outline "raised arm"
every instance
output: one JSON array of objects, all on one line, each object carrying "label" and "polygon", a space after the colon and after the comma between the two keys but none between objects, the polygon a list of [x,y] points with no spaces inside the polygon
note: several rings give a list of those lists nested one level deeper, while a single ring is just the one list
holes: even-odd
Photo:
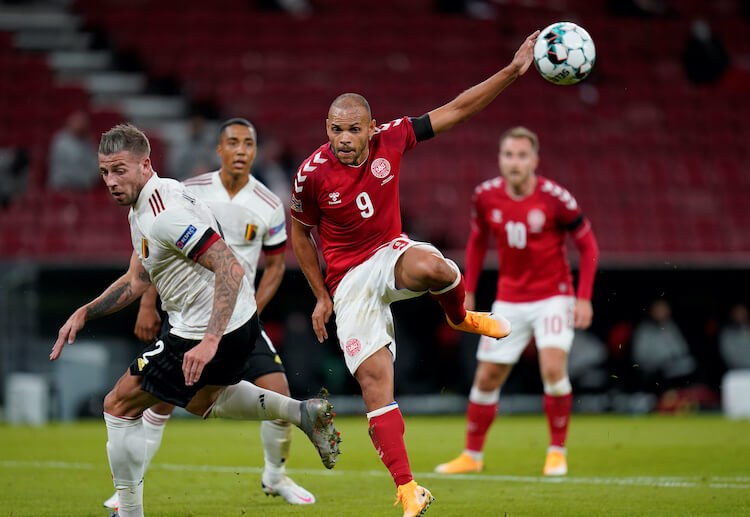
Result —
[{"label": "raised arm", "polygon": [[484,81],[468,89],[446,104],[428,113],[430,120],[435,135],[445,132],[457,124],[467,120],[483,109],[504,89],[528,70],[533,58],[533,48],[539,32],[538,30],[528,36],[516,52],[511,63]]},{"label": "raised arm", "polygon": [[277,291],[282,281],[285,270],[285,255],[282,251],[281,253],[265,254],[265,265],[263,273],[256,292],[256,303],[259,316],[265,307],[273,297]]},{"label": "raised arm", "polygon": [[212,310],[204,337],[198,345],[185,353],[183,361],[183,369],[186,385],[192,385],[199,379],[204,367],[214,356],[218,348],[219,342],[232,316],[241,284],[245,274],[244,270],[226,244],[222,239],[218,239],[202,254],[198,258],[197,262],[214,273],[215,280]]},{"label": "raised arm", "polygon": [[292,219],[291,236],[293,249],[302,270],[317,300],[312,316],[313,329],[319,341],[322,342],[329,337],[325,326],[333,311],[333,303],[324,282],[315,241],[311,233],[312,227],[305,225],[296,219]]},{"label": "raised arm", "polygon": [[87,321],[118,311],[127,306],[144,293],[151,284],[149,276],[139,260],[137,254],[133,252],[127,272],[107,288],[102,294],[92,301],[76,310],[59,330],[57,339],[50,354],[50,360],[57,360],[65,344],[72,344],[75,340],[77,334],[84,326]]}]

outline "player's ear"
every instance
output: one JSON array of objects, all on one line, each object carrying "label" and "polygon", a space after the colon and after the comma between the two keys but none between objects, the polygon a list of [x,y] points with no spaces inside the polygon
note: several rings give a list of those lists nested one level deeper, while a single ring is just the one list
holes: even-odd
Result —
[{"label": "player's ear", "polygon": [[373,132],[375,129],[377,125],[376,120],[373,118],[370,123],[369,128],[370,128],[370,132]]}]

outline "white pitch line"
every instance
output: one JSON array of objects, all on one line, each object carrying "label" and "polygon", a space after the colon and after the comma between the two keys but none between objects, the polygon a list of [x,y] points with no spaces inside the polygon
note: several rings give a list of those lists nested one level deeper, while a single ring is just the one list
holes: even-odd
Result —
[{"label": "white pitch line", "polygon": [[[520,483],[531,484],[567,484],[590,485],[634,486],[673,488],[687,488],[706,487],[714,489],[750,489],[750,478],[744,476],[738,477],[729,477],[713,476],[707,479],[701,476],[669,477],[638,476],[630,477],[575,477],[569,476],[555,477],[476,474],[456,474],[448,475],[429,472],[415,472],[415,478],[445,479],[459,481]],[[149,468],[159,470],[191,472],[237,473],[260,474],[264,470],[260,467],[155,463]],[[9,468],[35,468],[81,470],[101,469],[104,466],[78,462],[45,461],[0,461],[0,467]],[[288,472],[321,476],[349,476],[386,477],[388,473],[384,470],[353,471],[349,470],[298,469],[288,468]]]}]

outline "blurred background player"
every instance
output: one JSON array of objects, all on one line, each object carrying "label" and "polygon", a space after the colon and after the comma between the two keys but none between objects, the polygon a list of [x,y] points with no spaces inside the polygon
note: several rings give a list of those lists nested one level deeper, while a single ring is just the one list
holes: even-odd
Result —
[{"label": "blurred background player", "polygon": [[[514,127],[503,134],[499,141],[499,165],[502,176],[483,182],[474,190],[471,231],[466,248],[466,307],[473,310],[477,285],[490,235],[494,235],[498,253],[499,273],[496,295],[492,310],[507,317],[513,328],[512,335],[502,340],[480,337],[477,355],[478,363],[467,409],[466,449],[458,458],[435,467],[440,474],[480,471],[483,467],[483,447],[487,433],[497,414],[500,390],[533,335],[537,346],[544,393],[543,405],[550,431],[550,443],[544,468],[544,475],[563,475],[568,473],[565,448],[572,398],[567,363],[575,328],[589,328],[593,315],[591,298],[598,257],[598,247],[589,223],[573,196],[557,183],[535,174],[538,163],[539,142],[536,134],[523,127]],[[574,295],[571,272],[565,253],[565,233],[570,233],[580,254],[578,290]]]},{"label": "blurred background player", "polygon": [[652,301],[649,307],[647,317],[637,324],[634,330],[632,344],[632,362],[637,365],[637,375],[641,389],[659,395],[673,389],[685,387],[695,383],[697,363],[691,352],[691,348],[684,335],[672,316],[672,307],[668,300],[661,297]]},{"label": "blurred background player", "polygon": [[89,118],[86,113],[80,110],[76,110],[67,117],[64,125],[54,135],[50,144],[48,170],[48,185],[51,190],[78,189],[84,190],[92,187],[98,183],[98,172],[97,149],[92,137]]},{"label": "blurred background player", "polygon": [[[418,143],[446,131],[482,110],[506,87],[526,72],[531,62],[537,30],[523,42],[510,64],[483,82],[470,88],[448,103],[418,118],[403,117],[377,127],[366,100],[358,94],[343,94],[335,99],[329,109],[326,125],[329,142],[319,147],[302,165],[295,176],[292,200],[292,243],[296,256],[317,300],[312,316],[313,329],[320,342],[329,337],[325,325],[335,311],[338,337],[348,369],[359,383],[366,408],[371,439],[381,459],[389,470],[397,487],[397,501],[402,503],[405,517],[424,514],[433,499],[429,491],[417,484],[412,475],[404,442],[404,421],[394,397],[394,363],[396,350],[390,303],[430,293],[441,305],[452,328],[503,338],[510,330],[506,321],[484,313],[467,312],[464,307],[463,278],[457,266],[430,244],[410,240],[402,231],[399,201],[399,178],[402,155]],[[324,282],[315,241],[311,234],[313,226],[317,226],[328,273]]]},{"label": "blurred background player", "polygon": [[143,133],[131,125],[119,125],[102,135],[99,147],[99,167],[108,191],[119,205],[130,207],[129,220],[134,248],[128,270],[99,296],[73,313],[60,330],[49,359],[58,360],[65,344],[72,344],[87,321],[121,310],[143,294],[154,283],[170,319],[157,338],[130,366],[105,398],[103,406],[108,438],[107,453],[119,503],[116,513],[119,517],[143,517],[143,485],[147,444],[141,417],[145,410],[160,402],[178,405],[204,418],[271,420],[282,418],[298,425],[312,441],[327,468],[333,468],[338,454],[338,436],[332,422],[332,408],[326,400],[316,399],[300,402],[241,380],[250,360],[250,354],[259,332],[256,304],[242,266],[220,236],[218,223],[208,207],[188,193],[183,185],[173,180],[158,178],[151,165],[149,141]]},{"label": "blurred background player", "polygon": [[[216,150],[221,162],[220,170],[203,174],[185,181],[186,189],[208,205],[221,226],[225,240],[243,267],[250,287],[250,295],[254,295],[259,316],[278,289],[285,270],[284,253],[286,245],[285,210],[280,199],[252,176],[251,170],[257,151],[257,134],[253,125],[245,119],[233,118],[222,123],[219,129],[219,143]],[[261,437],[264,450],[265,466],[262,477],[262,486],[265,493],[282,497],[291,504],[315,504],[315,497],[288,477],[285,468],[290,449],[293,429],[290,423],[282,420],[261,422]],[[282,362],[261,323],[260,332],[251,355],[251,363],[244,379],[262,388],[290,396],[289,387]],[[159,449],[166,422],[175,406],[168,404],[159,404],[144,411],[143,425],[147,443],[146,468]],[[161,319],[156,307],[156,290],[152,288],[142,295],[135,331],[140,339],[150,343],[155,339],[161,325]],[[258,288],[255,293],[255,277],[261,250],[264,256],[265,266]],[[103,504],[108,509],[117,509],[117,493]]]}]

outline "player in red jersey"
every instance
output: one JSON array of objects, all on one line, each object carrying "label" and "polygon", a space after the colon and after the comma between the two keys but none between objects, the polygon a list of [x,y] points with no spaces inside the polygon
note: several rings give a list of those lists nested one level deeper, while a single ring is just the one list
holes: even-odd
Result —
[{"label": "player in red jersey", "polygon": [[[523,127],[514,127],[500,137],[499,164],[502,176],[484,182],[474,189],[472,227],[466,250],[466,307],[474,308],[474,295],[490,235],[494,236],[498,252],[499,272],[494,311],[499,311],[510,320],[514,333],[503,341],[481,337],[477,354],[479,362],[470,395],[467,416],[466,448],[459,457],[436,468],[441,474],[480,471],[483,467],[482,451],[487,432],[497,413],[500,389],[533,334],[539,354],[540,370],[544,388],[544,407],[550,431],[550,443],[544,468],[544,475],[563,475],[567,473],[565,445],[572,402],[571,386],[567,372],[567,360],[574,334],[573,328],[589,328],[593,314],[591,297],[598,258],[598,247],[589,222],[570,193],[555,182],[537,175],[539,141],[536,134]],[[580,255],[578,290],[574,293],[570,269],[565,252],[565,236],[571,234]]]},{"label": "player in red jersey", "polygon": [[[446,131],[480,111],[514,80],[525,73],[531,62],[537,30],[524,41],[510,64],[483,82],[465,91],[450,102],[418,118],[405,117],[377,126],[366,100],[358,94],[344,94],[335,99],[329,109],[326,125],[329,142],[318,148],[299,168],[294,180],[291,239],[296,256],[317,300],[312,316],[313,329],[321,342],[328,337],[325,325],[335,311],[338,337],[348,368],[360,384],[369,422],[369,432],[374,445],[397,485],[397,501],[403,504],[405,517],[423,515],[433,498],[429,491],[417,485],[412,475],[403,438],[405,423],[394,399],[393,366],[396,351],[390,303],[430,293],[442,305],[451,326],[461,330],[499,337],[507,335],[511,330],[504,319],[465,310],[463,278],[457,266],[429,244],[412,241],[402,233],[398,186],[402,155],[419,142]],[[328,275],[324,281],[312,232],[315,225],[318,229]]]}]

